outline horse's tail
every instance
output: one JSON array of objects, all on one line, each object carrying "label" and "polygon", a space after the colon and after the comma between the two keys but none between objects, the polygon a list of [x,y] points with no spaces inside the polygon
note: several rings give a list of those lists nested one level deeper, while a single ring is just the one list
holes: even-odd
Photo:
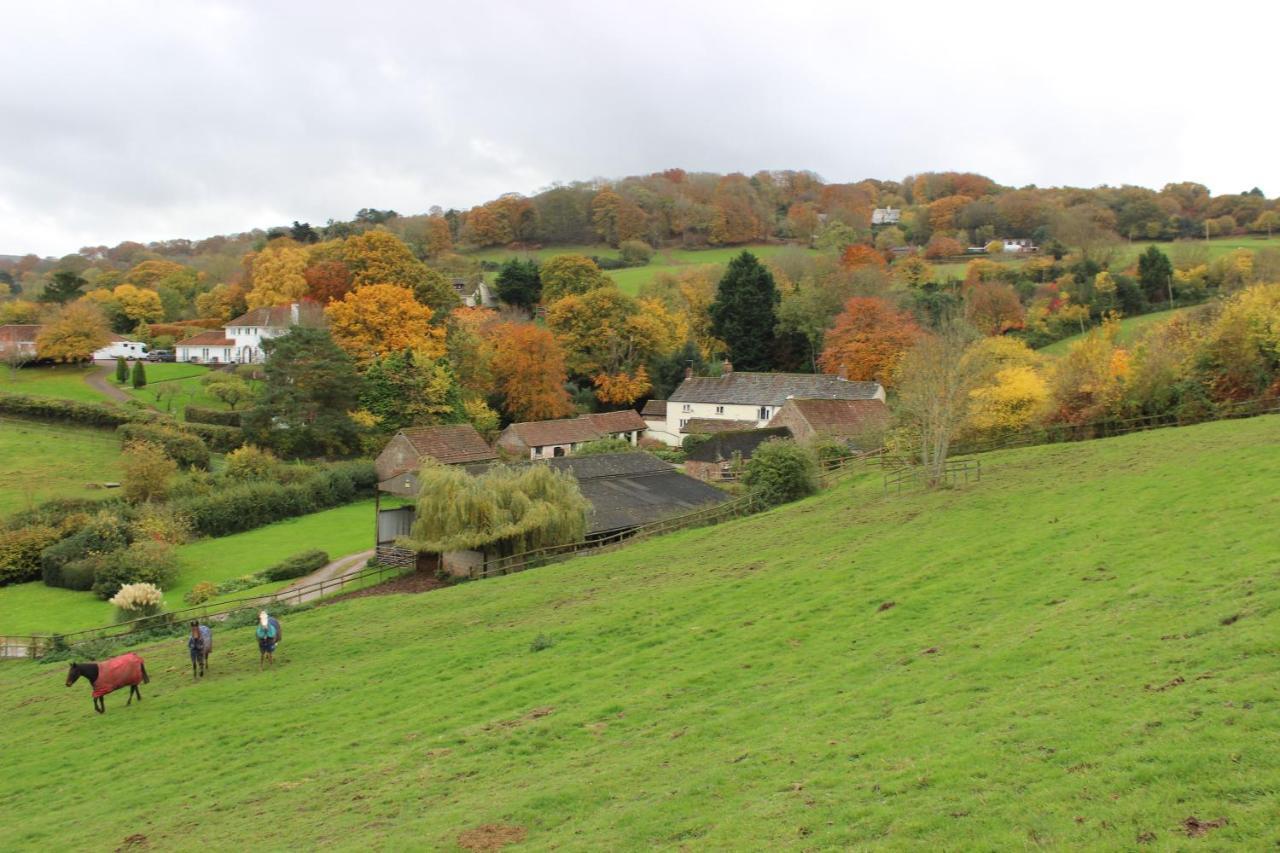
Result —
[{"label": "horse's tail", "polygon": [[144,683],[149,684],[150,679],[145,668],[145,663],[140,663],[142,679]]}]

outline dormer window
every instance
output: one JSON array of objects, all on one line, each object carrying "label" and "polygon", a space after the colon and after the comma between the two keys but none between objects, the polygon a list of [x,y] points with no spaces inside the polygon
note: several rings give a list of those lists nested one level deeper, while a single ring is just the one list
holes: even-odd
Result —
[{"label": "dormer window", "polygon": [[682,407],[682,413],[692,413],[692,407],[690,403],[685,403]]}]

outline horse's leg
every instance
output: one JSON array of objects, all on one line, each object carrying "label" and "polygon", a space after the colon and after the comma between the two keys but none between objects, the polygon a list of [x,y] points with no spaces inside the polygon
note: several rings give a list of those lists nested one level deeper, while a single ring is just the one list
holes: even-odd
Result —
[{"label": "horse's leg", "polygon": [[130,705],[132,701],[134,694],[136,691],[136,685],[131,685],[130,688],[129,697],[126,705]]},{"label": "horse's leg", "polygon": [[133,685],[133,690],[140,702],[141,702],[143,698],[140,689],[139,685]]},{"label": "horse's leg", "polygon": [[95,697],[93,700],[93,705],[96,712],[101,714],[105,712],[105,701],[104,697]]}]

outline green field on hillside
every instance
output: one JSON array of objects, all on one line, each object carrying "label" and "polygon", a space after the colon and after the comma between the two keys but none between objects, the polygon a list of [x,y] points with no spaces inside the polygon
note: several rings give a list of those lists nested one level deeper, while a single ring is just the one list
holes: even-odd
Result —
[{"label": "green field on hillside", "polygon": [[[223,411],[230,409],[225,403],[209,394],[202,380],[211,370],[206,366],[187,363],[159,363],[146,365],[147,385],[140,389],[135,389],[126,384],[124,390],[148,406],[171,413],[180,420],[185,420],[185,410],[187,406],[192,406]],[[241,403],[237,408],[244,410],[250,403]],[[176,388],[176,394],[170,395]]]},{"label": "green field on hillside", "polygon": [[46,424],[5,418],[0,420],[0,517],[53,498],[95,498],[109,494],[100,487],[106,482],[117,482],[121,479],[120,442],[112,430]]},{"label": "green field on hillside", "polygon": [[16,371],[6,369],[0,371],[0,391],[66,399],[92,403],[111,402],[105,395],[93,388],[85,381],[85,377],[95,370],[96,366],[66,365],[28,366]]},{"label": "green field on hillside", "polygon": [[537,849],[1080,849],[1260,849],[1275,844],[1280,760],[1275,621],[1280,602],[1280,418],[1268,417],[986,455],[981,482],[953,490],[885,496],[875,471],[770,514],[640,542],[610,553],[422,595],[363,598],[288,617],[276,669],[260,675],[249,629],[218,635],[209,679],[193,685],[184,644],[179,639],[143,649],[153,679],[140,706],[109,695],[105,717],[92,714],[87,687],[63,688],[64,665],[0,664],[1,747],[6,768],[0,848],[82,849],[148,843],[153,848],[264,848],[451,849],[471,830],[506,833]]},{"label": "green field on hillside", "polygon": [[[1167,321],[1177,315],[1195,308],[1191,307],[1162,311],[1122,318],[1116,339],[1118,343],[1126,345],[1136,342],[1143,332],[1160,323]],[[1040,352],[1054,356],[1060,356],[1066,354],[1073,344],[1083,339],[1090,331],[1086,331],[1055,342],[1040,349]]]},{"label": "green field on hillside", "polygon": [[[186,607],[182,597],[201,581],[219,582],[261,571],[292,555],[311,549],[322,549],[335,559],[371,548],[374,535],[374,501],[366,500],[225,537],[199,540],[176,548],[181,568],[177,585],[164,593],[166,602],[171,609]],[[0,588],[0,635],[68,632],[112,624],[113,607],[90,593],[50,588],[38,581]],[[276,582],[223,597],[232,598],[266,593],[285,586],[290,582]]]}]

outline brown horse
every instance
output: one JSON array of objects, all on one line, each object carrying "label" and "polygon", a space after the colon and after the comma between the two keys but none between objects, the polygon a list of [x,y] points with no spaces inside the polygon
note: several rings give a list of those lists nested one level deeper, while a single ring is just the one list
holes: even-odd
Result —
[{"label": "brown horse", "polygon": [[200,625],[199,621],[191,621],[188,645],[193,671],[193,680],[205,675],[213,644],[212,631],[210,627]]},{"label": "brown horse", "polygon": [[82,676],[88,680],[93,690],[93,705],[96,712],[105,713],[105,695],[126,685],[130,688],[129,701],[125,704],[130,705],[135,695],[142,702],[142,697],[137,685],[150,682],[142,658],[135,653],[130,652],[102,662],[88,663],[71,663],[65,685],[69,687]]}]

